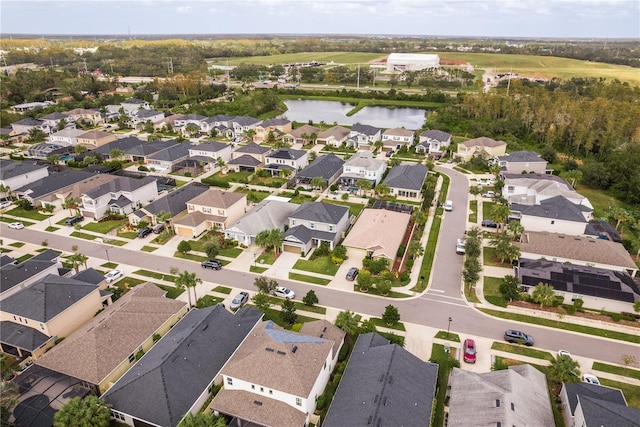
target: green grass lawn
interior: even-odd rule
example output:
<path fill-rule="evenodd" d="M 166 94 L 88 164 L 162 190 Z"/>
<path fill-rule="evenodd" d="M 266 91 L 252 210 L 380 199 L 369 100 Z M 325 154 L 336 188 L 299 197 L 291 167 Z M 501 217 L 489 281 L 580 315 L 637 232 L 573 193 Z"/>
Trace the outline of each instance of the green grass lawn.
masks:
<path fill-rule="evenodd" d="M 258 267 L 251 265 L 249 271 L 253 273 L 260 274 L 261 274 L 268 270 L 268 268 L 260 267 Z"/>
<path fill-rule="evenodd" d="M 440 230 L 440 225 L 442 219 L 440 215 L 436 215 L 433 219 L 427 243 L 422 261 L 422 265 L 420 267 L 420 278 L 417 284 L 411 290 L 415 292 L 423 292 L 427 287 L 430 275 L 433 265 L 434 256 Z"/>
<path fill-rule="evenodd" d="M 293 267 L 294 269 L 312 272 L 326 275 L 333 276 L 337 273 L 339 266 L 333 263 L 330 256 L 322 256 L 324 257 L 319 257 L 313 260 L 307 260 L 301 259 L 296 262 Z"/>
<path fill-rule="evenodd" d="M 109 233 L 113 229 L 122 225 L 127 221 L 123 219 L 124 220 L 114 220 L 99 222 L 91 222 L 85 225 L 82 229 L 85 230 L 105 234 Z"/>
<path fill-rule="evenodd" d="M 176 183 L 176 188 L 179 188 L 189 183 L 191 181 L 185 181 L 176 179 L 175 181 Z"/>
<path fill-rule="evenodd" d="M 31 254 L 25 254 L 15 259 L 14 263 L 17 264 L 19 264 L 33 257 L 35 255 Z"/>
<path fill-rule="evenodd" d="M 73 237 L 75 237 L 87 240 L 94 240 L 99 237 L 97 236 L 77 231 L 75 231 L 70 234 Z"/>
<path fill-rule="evenodd" d="M 606 214 L 611 208 L 618 207 L 625 207 L 623 203 L 614 197 L 608 195 L 605 191 L 597 189 L 592 189 L 583 185 L 576 185 L 576 191 L 589 199 L 594 208 L 593 215 L 594 218 L 598 218 L 606 216 Z"/>
<path fill-rule="evenodd" d="M 45 230 L 45 231 L 50 232 L 54 232 L 60 229 L 58 227 L 48 226 Z"/>
<path fill-rule="evenodd" d="M 250 64 L 263 65 L 282 64 L 294 62 L 309 62 L 314 60 L 327 63 L 332 62 L 342 64 L 351 64 L 366 63 L 372 60 L 381 58 L 386 56 L 378 53 L 356 52 L 301 52 L 297 53 L 291 53 L 265 56 L 221 58 L 207 59 L 207 61 L 213 64 L 227 65 L 227 60 L 229 65 Z"/>
<path fill-rule="evenodd" d="M 132 240 L 137 238 L 137 233 L 135 232 L 122 232 L 118 231 L 117 234 L 118 237 Z"/>
<path fill-rule="evenodd" d="M 499 289 L 502 279 L 494 277 L 489 277 L 485 276 L 483 283 L 483 292 L 486 300 L 490 303 L 498 306 L 505 307 L 507 306 L 507 302 L 500 293 Z"/>
<path fill-rule="evenodd" d="M 382 327 L 390 329 L 392 329 L 400 331 L 406 331 L 404 324 L 401 322 L 399 322 L 394 325 L 389 325 L 384 322 L 382 318 L 372 317 L 368 320 L 372 323 L 377 327 Z"/>
<path fill-rule="evenodd" d="M 324 286 L 328 285 L 331 281 L 332 280 L 317 277 L 295 273 L 290 272 L 289 275 L 289 279 L 294 280 L 306 282 L 310 283 Z"/>
<path fill-rule="evenodd" d="M 405 293 L 391 291 L 386 295 L 384 295 L 385 298 L 392 298 L 396 299 L 401 298 L 408 298 L 412 296 L 412 295 Z M 375 287 L 370 287 L 367 291 L 362 293 L 367 293 L 373 295 L 377 295 L 382 296 L 379 292 Z M 356 282 L 356 284 L 354 284 L 354 292 L 361 292 L 359 287 Z"/>
<path fill-rule="evenodd" d="M 19 207 L 16 207 L 5 213 L 6 215 L 30 219 L 36 221 L 41 221 L 48 218 L 50 216 L 39 213 L 36 209 L 30 210 L 25 210 Z"/>
<path fill-rule="evenodd" d="M 234 190 L 234 192 L 239 193 L 247 194 L 247 196 L 251 195 L 253 197 L 257 200 L 257 204 L 263 200 L 271 194 L 270 192 L 264 191 L 260 191 L 248 189 L 241 187 L 239 187 Z"/>
<path fill-rule="evenodd" d="M 490 214 L 491 212 L 497 204 L 497 203 L 490 201 L 483 200 L 482 202 L 483 210 L 483 220 L 486 219 L 490 219 Z"/>
<path fill-rule="evenodd" d="M 19 248 L 23 247 L 26 244 L 23 242 L 12 242 L 14 243 L 10 243 L 8 246 Z"/>
<path fill-rule="evenodd" d="M 167 292 L 166 297 L 171 299 L 175 299 L 183 293 L 185 291 L 172 286 L 163 285 L 159 284 L 155 285 Z"/>
<path fill-rule="evenodd" d="M 322 314 L 326 314 L 326 308 L 318 305 L 308 306 L 301 302 L 297 301 L 293 301 L 296 310 L 302 310 L 315 313 Z M 269 301 L 272 305 L 279 308 L 284 300 L 285 299 L 273 296 L 269 296 Z"/>
<path fill-rule="evenodd" d="M 459 367 L 460 363 L 449 354 L 445 352 L 445 347 L 440 344 L 433 344 L 431 356 L 429 360 L 430 362 L 438 364 L 438 374 L 435 406 L 433 416 L 433 421 L 431 425 L 436 426 L 440 426 L 444 425 L 444 408 L 445 406 L 449 375 L 453 367 Z"/>
<path fill-rule="evenodd" d="M 635 408 L 640 408 L 640 387 L 629 384 L 606 379 L 604 378 L 599 378 L 601 385 L 619 389 L 621 390 L 627 402 L 628 406 Z"/>
<path fill-rule="evenodd" d="M 34 223 L 27 221 L 22 220 L 18 221 L 14 218 L 11 218 L 0 216 L 0 222 L 9 223 L 17 222 L 21 222 L 25 227 L 27 227 L 34 224 Z"/>
<path fill-rule="evenodd" d="M 337 205 L 345 206 L 349 207 L 349 214 L 357 217 L 362 211 L 366 206 L 365 204 L 353 203 L 344 202 L 335 200 L 326 200 L 326 198 L 323 202 L 332 204 Z"/>
<path fill-rule="evenodd" d="M 216 305 L 223 302 L 224 298 L 217 297 L 209 295 L 206 295 L 198 299 L 196 306 L 198 308 L 203 308 Z"/>
<path fill-rule="evenodd" d="M 555 359 L 552 354 L 548 352 L 524 346 L 525 345 L 519 345 L 508 343 L 498 342 L 494 342 L 491 348 L 495 350 L 507 352 L 544 360 L 551 361 Z"/>
<path fill-rule="evenodd" d="M 153 278 L 160 280 L 168 281 L 176 283 L 177 276 L 172 275 L 168 274 L 164 274 L 160 272 L 146 270 L 144 269 L 140 269 L 133 272 L 133 274 L 135 274 Z"/>
<path fill-rule="evenodd" d="M 208 260 L 208 257 L 201 256 L 189 253 L 185 254 L 181 253 L 183 252 L 176 251 L 173 256 L 174 258 L 185 259 L 200 262 Z"/>
<path fill-rule="evenodd" d="M 211 290 L 214 292 L 217 292 L 229 295 L 231 293 L 232 289 L 228 287 L 224 286 L 217 286 Z"/>
<path fill-rule="evenodd" d="M 508 262 L 502 262 L 496 257 L 496 253 L 495 248 L 486 245 L 483 249 L 483 264 L 490 266 L 503 267 L 510 268 L 513 266 Z"/>
<path fill-rule="evenodd" d="M 150 242 L 158 245 L 162 245 L 171 239 L 174 235 L 169 233 L 165 231 L 160 234 L 154 239 Z"/>
<path fill-rule="evenodd" d="M 285 324 L 280 317 L 280 310 L 275 308 L 268 308 L 265 313 L 263 320 L 272 320 L 273 322 L 286 329 L 292 329 L 292 325 Z M 315 318 L 302 315 L 297 312 L 296 311 L 297 317 L 296 323 L 304 323 L 317 320 L 319 319 Z"/>
<path fill-rule="evenodd" d="M 208 184 L 211 182 L 223 182 L 227 184 L 234 183 L 249 184 L 248 178 L 253 174 L 250 172 L 230 172 L 224 175 L 219 172 L 208 178 L 204 178 L 200 181 Z"/>
<path fill-rule="evenodd" d="M 272 265 L 275 261 L 275 256 L 273 252 L 274 251 L 270 249 L 262 251 L 262 254 L 257 257 L 256 258 L 254 265 L 264 265 L 262 264 Z"/>
<path fill-rule="evenodd" d="M 239 256 L 243 251 L 241 248 L 237 247 L 232 247 L 234 248 L 220 249 L 219 254 L 221 256 L 232 258 L 235 258 Z"/>
<path fill-rule="evenodd" d="M 457 334 L 444 331 L 438 331 L 435 336 L 435 338 L 437 338 L 451 341 L 456 342 L 461 342 L 459 336 Z"/>
<path fill-rule="evenodd" d="M 478 220 L 478 205 L 477 200 L 471 200 L 469 203 L 469 214 L 468 221 L 474 224 L 477 224 Z"/>
<path fill-rule="evenodd" d="M 273 177 L 262 177 L 254 175 L 250 183 L 252 185 L 270 187 L 274 188 L 278 188 L 287 182 L 287 178 Z"/>
<path fill-rule="evenodd" d="M 119 265 L 116 263 L 112 262 L 108 262 L 100 265 L 100 266 L 110 270 L 113 269 L 114 269 Z"/>
<path fill-rule="evenodd" d="M 307 201 L 315 201 L 317 197 L 306 195 L 308 194 L 299 193 L 296 196 L 294 192 L 287 191 L 283 191 L 278 194 L 278 196 L 284 197 L 291 198 L 290 202 L 293 203 L 297 204 L 301 204 Z"/>
<path fill-rule="evenodd" d="M 158 248 L 150 246 L 143 246 L 141 249 L 141 251 L 146 252 L 152 252 L 158 249 Z"/>
<path fill-rule="evenodd" d="M 617 375 L 619 375 L 640 380 L 640 370 L 627 367 L 612 365 L 604 363 L 598 362 L 593 362 L 592 369 Z"/>

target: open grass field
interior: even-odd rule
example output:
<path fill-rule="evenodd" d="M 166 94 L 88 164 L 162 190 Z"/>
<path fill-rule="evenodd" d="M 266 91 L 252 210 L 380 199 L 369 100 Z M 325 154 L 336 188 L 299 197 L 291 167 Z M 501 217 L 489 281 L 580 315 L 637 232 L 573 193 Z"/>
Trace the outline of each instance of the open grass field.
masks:
<path fill-rule="evenodd" d="M 373 60 L 386 57 L 386 55 L 378 53 L 354 52 L 301 52 L 289 54 L 262 56 L 248 57 L 230 58 L 228 64 L 231 66 L 236 66 L 243 63 L 247 64 L 266 65 L 282 64 L 296 62 L 306 62 L 317 61 L 329 63 L 333 62 L 337 64 L 356 64 L 358 63 L 365 64 Z M 219 58 L 217 59 L 206 59 L 210 64 L 217 65 L 227 65 L 227 58 Z"/>

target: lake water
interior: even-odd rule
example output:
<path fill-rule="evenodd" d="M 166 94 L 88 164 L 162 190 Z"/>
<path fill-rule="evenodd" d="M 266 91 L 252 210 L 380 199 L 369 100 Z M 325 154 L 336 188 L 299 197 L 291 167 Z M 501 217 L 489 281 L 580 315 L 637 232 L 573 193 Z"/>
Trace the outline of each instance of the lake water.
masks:
<path fill-rule="evenodd" d="M 424 124 L 426 110 L 414 108 L 390 108 L 375 106 L 369 106 L 362 109 L 352 116 L 346 116 L 346 113 L 353 109 L 353 105 L 335 101 L 297 100 L 285 100 L 284 102 L 288 109 L 281 117 L 293 121 L 307 123 L 310 119 L 316 124 L 322 121 L 328 124 L 336 123 L 340 125 L 350 126 L 356 123 L 364 124 L 381 128 L 397 128 L 401 127 L 414 130 L 420 129 Z"/>

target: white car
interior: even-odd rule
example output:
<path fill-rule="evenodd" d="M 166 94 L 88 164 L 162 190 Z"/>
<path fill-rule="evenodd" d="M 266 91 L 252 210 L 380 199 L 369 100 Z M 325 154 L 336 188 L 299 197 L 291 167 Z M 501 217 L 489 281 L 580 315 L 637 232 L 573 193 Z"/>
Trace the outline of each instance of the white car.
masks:
<path fill-rule="evenodd" d="M 601 385 L 600 384 L 599 380 L 595 375 L 586 373 L 584 374 L 582 374 L 582 381 L 586 383 L 597 385 Z"/>
<path fill-rule="evenodd" d="M 446 200 L 445 204 L 444 205 L 444 210 L 447 211 L 452 211 L 453 207 L 453 204 L 451 200 Z"/>
<path fill-rule="evenodd" d="M 23 229 L 24 227 L 24 225 L 20 222 L 14 222 L 9 224 L 9 228 L 16 229 Z"/>
<path fill-rule="evenodd" d="M 104 276 L 107 283 L 110 283 L 116 280 L 121 277 L 122 277 L 123 274 L 121 270 L 112 270 Z"/>
<path fill-rule="evenodd" d="M 12 202 L 10 201 L 1 201 L 0 204 L 0 209 L 3 209 L 7 207 L 11 206 Z"/>
<path fill-rule="evenodd" d="M 484 193 L 483 192 L 482 196 L 488 198 L 494 198 L 496 194 L 495 193 L 494 191 L 488 191 Z"/>
<path fill-rule="evenodd" d="M 569 351 L 560 349 L 562 350 L 558 350 L 558 357 L 566 356 L 566 357 L 570 358 L 572 357 Z"/>
<path fill-rule="evenodd" d="M 295 292 L 290 289 L 286 288 L 287 287 L 278 286 L 274 291 L 274 295 L 284 298 L 289 299 L 293 299 L 295 296 Z"/>

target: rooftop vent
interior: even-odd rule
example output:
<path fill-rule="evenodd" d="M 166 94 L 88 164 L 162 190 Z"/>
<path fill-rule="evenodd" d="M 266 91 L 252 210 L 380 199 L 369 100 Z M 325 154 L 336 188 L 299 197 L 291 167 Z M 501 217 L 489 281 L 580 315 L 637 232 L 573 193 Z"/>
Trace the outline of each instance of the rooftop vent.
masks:
<path fill-rule="evenodd" d="M 277 351 L 277 354 L 280 355 L 285 355 L 286 353 L 282 351 Z"/>
<path fill-rule="evenodd" d="M 269 352 L 274 352 L 274 349 L 266 347 L 268 348 L 264 349 Z"/>
<path fill-rule="evenodd" d="M 292 351 L 292 353 L 296 353 L 296 352 L 298 348 L 297 346 L 293 346 Z"/>
<path fill-rule="evenodd" d="M 260 401 L 255 400 L 253 401 L 254 405 L 262 407 L 261 406 L 264 404 Z"/>

